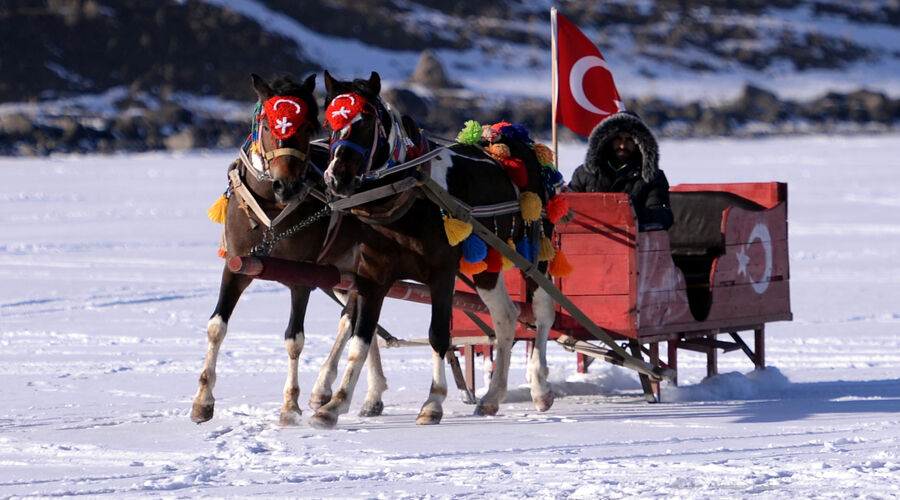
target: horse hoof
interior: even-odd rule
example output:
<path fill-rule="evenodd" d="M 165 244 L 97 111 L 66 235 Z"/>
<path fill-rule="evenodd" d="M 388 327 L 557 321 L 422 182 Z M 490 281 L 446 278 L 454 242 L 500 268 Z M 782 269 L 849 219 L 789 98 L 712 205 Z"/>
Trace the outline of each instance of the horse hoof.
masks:
<path fill-rule="evenodd" d="M 534 398 L 533 401 L 536 409 L 541 412 L 545 412 L 549 410 L 552 406 L 554 402 L 554 396 L 551 394 L 547 394 L 546 396 Z"/>
<path fill-rule="evenodd" d="M 440 409 L 435 411 L 424 411 L 419 414 L 416 420 L 416 425 L 434 425 L 439 424 L 442 418 L 443 413 Z"/>
<path fill-rule="evenodd" d="M 476 406 L 474 414 L 478 416 L 492 416 L 497 414 L 499 410 L 499 405 L 495 404 L 487 404 L 480 401 Z"/>
<path fill-rule="evenodd" d="M 214 404 L 202 404 L 194 403 L 192 408 L 191 417 L 192 421 L 199 424 L 210 420 L 213 418 L 214 410 Z"/>
<path fill-rule="evenodd" d="M 384 409 L 384 405 L 382 401 L 377 401 L 377 402 L 369 404 L 368 403 L 363 405 L 359 413 L 359 416 L 364 417 L 376 417 L 381 415 Z"/>
<path fill-rule="evenodd" d="M 309 402 L 309 407 L 314 410 L 317 410 L 324 405 L 330 401 L 331 397 L 330 395 L 320 394 L 311 394 Z"/>
<path fill-rule="evenodd" d="M 280 417 L 279 424 L 286 427 L 293 426 L 297 426 L 302 423 L 301 418 L 302 412 L 298 409 L 294 410 L 282 411 Z"/>
<path fill-rule="evenodd" d="M 336 426 L 337 422 L 337 417 L 329 413 L 325 413 L 317 412 L 309 421 L 310 426 L 317 429 L 332 429 Z"/>

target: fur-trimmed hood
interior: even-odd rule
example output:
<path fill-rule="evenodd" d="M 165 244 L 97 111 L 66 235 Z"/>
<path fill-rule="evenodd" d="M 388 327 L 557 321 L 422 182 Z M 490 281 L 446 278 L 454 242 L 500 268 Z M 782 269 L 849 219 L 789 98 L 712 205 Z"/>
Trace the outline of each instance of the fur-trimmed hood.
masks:
<path fill-rule="evenodd" d="M 658 144 L 653 134 L 635 113 L 628 112 L 619 112 L 605 119 L 594 128 L 588 140 L 588 148 L 583 167 L 595 175 L 602 166 L 606 164 L 607 160 L 604 156 L 604 146 L 618 133 L 624 131 L 631 134 L 643 159 L 641 174 L 645 182 L 650 182 L 656 177 L 659 170 L 658 164 L 659 156 Z"/>

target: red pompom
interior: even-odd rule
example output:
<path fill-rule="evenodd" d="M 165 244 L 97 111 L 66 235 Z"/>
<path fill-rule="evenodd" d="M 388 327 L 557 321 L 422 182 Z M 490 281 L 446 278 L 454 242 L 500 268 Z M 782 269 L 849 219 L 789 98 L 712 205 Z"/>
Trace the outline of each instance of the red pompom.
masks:
<path fill-rule="evenodd" d="M 499 251 L 491 247 L 488 251 L 487 255 L 484 261 L 487 265 L 487 272 L 497 273 L 503 270 L 503 258 Z"/>
<path fill-rule="evenodd" d="M 545 209 L 546 211 L 547 217 L 554 225 L 564 216 L 568 213 L 569 205 L 564 196 L 560 195 L 556 195 L 548 201 Z"/>

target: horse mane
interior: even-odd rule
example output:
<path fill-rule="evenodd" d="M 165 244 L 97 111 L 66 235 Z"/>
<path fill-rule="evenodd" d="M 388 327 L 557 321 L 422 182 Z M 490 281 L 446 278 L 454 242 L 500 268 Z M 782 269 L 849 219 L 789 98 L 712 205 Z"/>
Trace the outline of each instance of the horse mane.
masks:
<path fill-rule="evenodd" d="M 301 83 L 297 82 L 291 75 L 278 75 L 268 84 L 277 95 L 284 95 L 297 97 L 305 101 L 308 106 L 306 119 L 313 125 L 313 132 L 318 133 L 321 128 L 318 118 L 318 103 L 312 93 L 306 90 Z"/>

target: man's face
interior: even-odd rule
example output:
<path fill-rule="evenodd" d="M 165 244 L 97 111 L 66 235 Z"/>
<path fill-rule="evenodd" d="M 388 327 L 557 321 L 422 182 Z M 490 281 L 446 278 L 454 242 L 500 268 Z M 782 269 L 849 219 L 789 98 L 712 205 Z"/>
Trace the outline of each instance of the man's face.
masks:
<path fill-rule="evenodd" d="M 616 160 L 623 162 L 628 160 L 631 157 L 635 150 L 636 145 L 631 134 L 627 132 L 620 132 L 612 139 L 611 143 Z"/>

